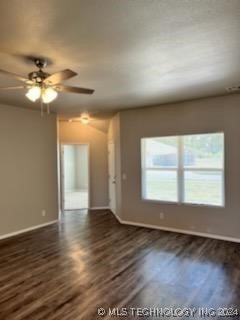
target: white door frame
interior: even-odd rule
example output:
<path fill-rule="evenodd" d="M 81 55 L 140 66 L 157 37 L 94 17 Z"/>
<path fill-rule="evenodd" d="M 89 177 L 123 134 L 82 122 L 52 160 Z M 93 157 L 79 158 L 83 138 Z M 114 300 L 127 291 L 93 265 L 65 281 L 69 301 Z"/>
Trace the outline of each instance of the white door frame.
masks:
<path fill-rule="evenodd" d="M 66 143 L 62 142 L 61 144 L 60 142 L 60 194 L 61 200 L 60 198 L 61 208 L 61 212 L 68 211 L 81 210 L 85 210 L 83 209 L 64 209 L 64 154 L 64 146 L 73 145 L 83 145 L 87 146 L 88 158 L 88 208 L 85 209 L 90 209 L 90 144 L 88 143 Z"/>
<path fill-rule="evenodd" d="M 115 214 L 116 214 L 117 206 L 116 199 L 117 201 L 116 192 L 116 185 L 117 181 L 116 176 L 116 155 L 115 146 L 116 148 L 114 141 L 110 140 L 108 142 L 108 176 L 109 194 L 109 206 L 111 211 Z M 113 152 L 112 157 L 112 159 L 110 159 L 110 145 L 112 145 L 113 146 L 111 150 Z M 111 197 L 111 188 L 113 188 L 114 198 L 112 201 Z M 110 167 L 112 167 L 114 172 L 114 176 L 113 177 L 111 176 Z M 110 165 L 110 161 L 113 161 L 112 165 L 111 163 Z M 113 203 L 113 207 L 112 205 Z"/>

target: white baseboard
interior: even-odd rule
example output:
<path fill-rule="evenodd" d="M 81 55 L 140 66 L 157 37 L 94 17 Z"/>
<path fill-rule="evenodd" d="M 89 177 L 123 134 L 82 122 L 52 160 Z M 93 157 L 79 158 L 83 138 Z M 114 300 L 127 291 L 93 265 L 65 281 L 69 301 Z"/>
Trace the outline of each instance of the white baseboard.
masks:
<path fill-rule="evenodd" d="M 55 220 L 42 224 L 30 227 L 25 229 L 21 229 L 21 230 L 6 234 L 2 235 L 0 235 L 0 240 L 8 238 L 24 233 L 47 226 L 58 222 L 58 220 Z"/>
<path fill-rule="evenodd" d="M 231 237 L 227 236 L 220 235 L 209 233 L 205 233 L 189 230 L 174 228 L 170 227 L 160 226 L 148 224 L 141 223 L 135 222 L 130 221 L 121 219 L 121 218 L 116 215 L 114 215 L 121 224 L 129 225 L 147 228 L 156 229 L 164 231 L 168 231 L 172 232 L 185 234 L 203 237 L 220 240 L 228 241 L 233 242 L 240 243 L 240 238 Z"/>
<path fill-rule="evenodd" d="M 115 217 L 118 221 L 119 223 L 124 224 L 128 224 L 123 222 L 125 221 L 123 220 L 116 214 L 111 211 Z"/>
<path fill-rule="evenodd" d="M 90 210 L 106 210 L 111 208 L 107 207 L 103 206 L 104 207 L 91 207 Z"/>

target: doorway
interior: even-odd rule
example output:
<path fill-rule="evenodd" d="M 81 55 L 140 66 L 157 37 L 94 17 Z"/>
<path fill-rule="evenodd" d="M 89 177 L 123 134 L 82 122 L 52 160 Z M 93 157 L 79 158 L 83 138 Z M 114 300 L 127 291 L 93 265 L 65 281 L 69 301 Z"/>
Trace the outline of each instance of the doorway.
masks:
<path fill-rule="evenodd" d="M 69 210 L 89 209 L 89 144 L 63 144 L 61 150 L 61 161 L 62 175 L 62 207 L 64 211 Z"/>
<path fill-rule="evenodd" d="M 109 206 L 111 211 L 115 214 L 116 214 L 116 177 L 115 158 L 115 145 L 113 142 L 109 142 L 108 145 L 108 150 L 109 176 Z"/>

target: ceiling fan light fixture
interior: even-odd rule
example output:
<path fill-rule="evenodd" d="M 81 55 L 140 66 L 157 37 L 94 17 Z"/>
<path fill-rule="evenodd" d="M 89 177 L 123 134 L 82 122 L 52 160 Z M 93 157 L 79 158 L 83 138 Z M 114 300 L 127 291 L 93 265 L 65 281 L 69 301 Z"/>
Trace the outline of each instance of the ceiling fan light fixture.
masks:
<path fill-rule="evenodd" d="M 57 98 L 58 94 L 57 91 L 49 87 L 49 88 L 44 89 L 42 93 L 42 101 L 46 104 L 50 103 Z"/>
<path fill-rule="evenodd" d="M 34 102 L 40 98 L 41 113 L 43 114 L 43 104 L 47 104 L 47 112 L 50 113 L 49 106 L 50 103 L 57 98 L 59 91 L 64 92 L 82 94 L 86 94 L 90 95 L 94 93 L 94 89 L 64 85 L 63 86 L 62 82 L 76 76 L 78 74 L 70 69 L 66 69 L 50 74 L 42 70 L 47 66 L 47 62 L 44 58 L 39 58 L 29 57 L 31 61 L 33 61 L 38 69 L 34 71 L 29 73 L 27 77 L 22 76 L 15 73 L 0 69 L 0 74 L 10 76 L 25 84 L 21 86 L 14 86 L 0 87 L 0 90 L 23 89 L 27 87 L 27 91 L 25 95 L 30 101 Z M 85 118 L 83 116 L 82 122 L 86 124 L 90 121 L 89 117 Z"/>
<path fill-rule="evenodd" d="M 41 94 L 41 88 L 38 86 L 34 86 L 30 88 L 26 94 L 26 96 L 30 101 L 34 102 L 40 98 Z"/>

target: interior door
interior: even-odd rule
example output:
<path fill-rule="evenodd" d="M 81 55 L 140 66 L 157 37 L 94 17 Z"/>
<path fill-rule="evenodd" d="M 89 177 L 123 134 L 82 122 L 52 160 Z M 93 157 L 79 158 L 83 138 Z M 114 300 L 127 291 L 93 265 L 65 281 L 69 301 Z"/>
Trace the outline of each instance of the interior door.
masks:
<path fill-rule="evenodd" d="M 111 211 L 115 214 L 116 214 L 116 181 L 115 162 L 115 146 L 113 142 L 109 142 L 108 146 L 109 166 L 109 206 Z"/>

